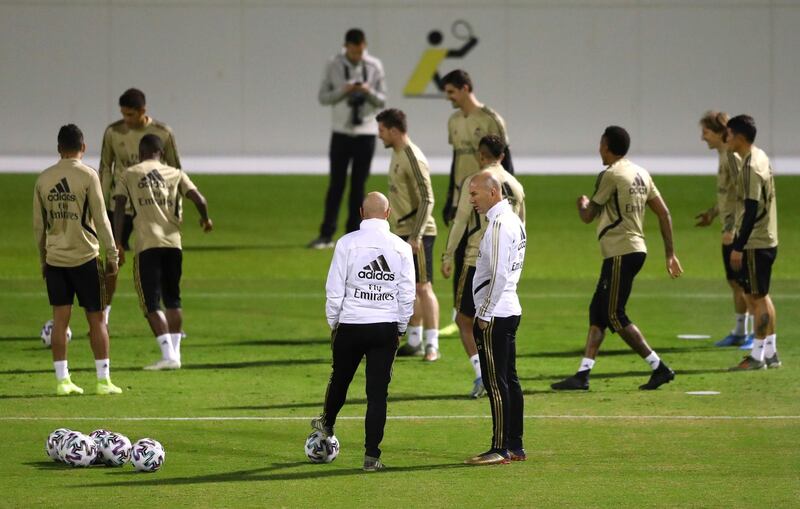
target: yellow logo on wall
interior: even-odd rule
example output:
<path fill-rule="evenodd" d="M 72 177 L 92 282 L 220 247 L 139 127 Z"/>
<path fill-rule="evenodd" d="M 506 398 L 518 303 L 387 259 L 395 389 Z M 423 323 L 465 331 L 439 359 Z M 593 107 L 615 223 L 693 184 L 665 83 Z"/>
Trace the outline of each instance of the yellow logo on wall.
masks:
<path fill-rule="evenodd" d="M 427 37 L 430 47 L 424 51 L 416 67 L 408 81 L 403 91 L 404 96 L 420 98 L 441 98 L 444 89 L 438 69 L 443 60 L 450 58 L 462 58 L 472 50 L 478 44 L 478 38 L 474 36 L 471 25 L 463 20 L 456 20 L 451 27 L 452 36 L 463 42 L 462 47 L 451 49 L 437 47 L 443 42 L 443 34 L 438 30 L 432 30 Z M 431 82 L 435 86 L 437 93 L 425 94 Z"/>

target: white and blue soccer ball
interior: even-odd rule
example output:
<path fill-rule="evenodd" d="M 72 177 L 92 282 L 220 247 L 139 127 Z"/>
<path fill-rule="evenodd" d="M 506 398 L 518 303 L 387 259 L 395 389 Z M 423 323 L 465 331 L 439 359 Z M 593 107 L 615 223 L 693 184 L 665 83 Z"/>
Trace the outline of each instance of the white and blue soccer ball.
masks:
<path fill-rule="evenodd" d="M 67 464 L 74 467 L 86 467 L 92 464 L 96 459 L 98 452 L 97 447 L 93 438 L 77 431 L 71 431 L 62 437 L 59 448 L 59 456 L 62 461 Z"/>
<path fill-rule="evenodd" d="M 88 436 L 94 440 L 98 450 L 98 454 L 93 464 L 102 464 L 102 459 L 100 453 L 100 447 L 102 439 L 106 436 L 112 433 L 110 430 L 102 429 L 98 429 L 91 432 Z"/>
<path fill-rule="evenodd" d="M 44 346 L 47 348 L 51 348 L 51 339 L 53 328 L 54 323 L 52 319 L 46 322 L 43 326 L 40 332 L 40 337 Z M 72 336 L 72 332 L 68 325 L 66 332 L 67 342 L 70 343 Z"/>
<path fill-rule="evenodd" d="M 308 459 L 313 463 L 330 463 L 335 460 L 339 453 L 340 447 L 339 441 L 335 436 L 325 437 L 323 433 L 317 430 L 311 433 L 308 437 L 305 443 L 305 453 Z"/>
<path fill-rule="evenodd" d="M 109 432 L 95 439 L 98 449 L 98 462 L 111 467 L 121 466 L 130 461 L 132 449 L 132 445 L 130 441 L 126 436 L 113 432 Z"/>
<path fill-rule="evenodd" d="M 131 462 L 137 471 L 146 472 L 154 472 L 160 469 L 163 464 L 165 457 L 165 452 L 163 446 L 158 441 L 148 438 L 143 438 L 134 443 L 131 450 Z"/>
<path fill-rule="evenodd" d="M 58 428 L 49 435 L 46 441 L 46 447 L 45 449 L 48 456 L 53 460 L 59 462 L 63 462 L 59 455 L 59 449 L 62 438 L 67 434 L 71 432 L 71 430 L 64 428 Z"/>

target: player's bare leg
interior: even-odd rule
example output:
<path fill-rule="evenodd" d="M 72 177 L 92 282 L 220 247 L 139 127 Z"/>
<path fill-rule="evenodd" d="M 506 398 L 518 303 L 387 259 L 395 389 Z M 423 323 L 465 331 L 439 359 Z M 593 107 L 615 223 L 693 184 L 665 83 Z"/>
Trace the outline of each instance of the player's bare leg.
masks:
<path fill-rule="evenodd" d="M 470 392 L 470 397 L 474 398 L 478 398 L 486 394 L 485 386 L 483 384 L 479 358 L 476 344 L 473 332 L 473 324 L 474 318 L 458 312 L 456 316 L 455 321 L 458 327 L 462 344 L 472 366 L 475 374 L 472 390 Z"/>
<path fill-rule="evenodd" d="M 169 328 L 166 316 L 162 310 L 158 309 L 147 313 L 147 319 L 149 324 L 158 344 L 162 354 L 162 359 L 153 364 L 146 366 L 144 370 L 164 370 L 179 369 L 181 365 L 175 353 Z"/>
<path fill-rule="evenodd" d="M 605 336 L 605 329 L 591 324 L 587 334 L 584 357 L 581 362 L 579 369 L 575 374 L 551 385 L 552 390 L 588 390 L 589 386 L 589 374 L 594 365 L 595 359 Z"/>
<path fill-rule="evenodd" d="M 95 361 L 97 380 L 97 394 L 104 395 L 119 394 L 123 390 L 111 383 L 110 374 L 110 344 L 107 326 L 105 320 L 105 315 L 104 311 L 97 311 L 93 312 L 86 312 L 86 316 L 89 327 L 89 334 L 91 347 L 94 355 Z"/>
<path fill-rule="evenodd" d="M 171 337 L 174 352 L 178 361 L 181 362 L 181 343 L 183 335 L 182 326 L 183 321 L 181 308 L 167 308 L 165 313 L 168 326 L 168 330 Z"/>
<path fill-rule="evenodd" d="M 751 353 L 747 356 L 737 365 L 730 369 L 734 371 L 766 369 L 768 367 L 780 367 L 781 364 L 777 356 L 775 325 L 776 318 L 774 306 L 769 295 L 747 295 L 748 305 L 754 310 L 754 339 Z"/>
<path fill-rule="evenodd" d="M 71 315 L 72 305 L 65 305 L 63 306 L 53 306 L 53 328 L 51 332 L 51 343 L 53 363 L 57 380 L 57 395 L 83 394 L 83 389 L 72 383 L 68 369 L 67 354 L 67 330 Z"/>
<path fill-rule="evenodd" d="M 421 308 L 423 332 L 425 341 L 425 355 L 423 360 L 430 362 L 436 361 L 440 358 L 438 337 L 439 331 L 439 304 L 430 282 L 417 283 L 416 288 L 417 302 Z"/>

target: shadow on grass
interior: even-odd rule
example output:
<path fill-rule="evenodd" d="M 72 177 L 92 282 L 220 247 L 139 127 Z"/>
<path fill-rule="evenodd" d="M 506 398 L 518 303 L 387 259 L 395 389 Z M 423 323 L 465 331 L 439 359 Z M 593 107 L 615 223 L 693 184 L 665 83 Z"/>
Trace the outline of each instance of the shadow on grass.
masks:
<path fill-rule="evenodd" d="M 303 247 L 296 244 L 276 244 L 270 245 L 258 244 L 242 245 L 205 245 L 183 246 L 182 250 L 192 252 L 210 252 L 219 251 L 224 252 L 250 250 L 279 250 Z"/>
<path fill-rule="evenodd" d="M 318 401 L 316 402 L 299 402 L 268 405 L 236 406 L 216 407 L 208 409 L 210 410 L 264 410 L 306 408 L 322 408 L 324 402 Z M 388 404 L 400 402 L 425 401 L 466 400 L 474 400 L 466 394 L 444 394 L 422 395 L 389 395 L 388 400 Z M 352 405 L 367 405 L 367 398 L 348 398 L 345 404 Z M 546 394 L 552 391 L 546 390 L 523 390 L 523 395 Z"/>
<path fill-rule="evenodd" d="M 67 470 L 73 468 L 63 463 L 57 462 L 51 460 L 49 461 L 44 460 L 42 461 L 32 462 L 28 462 L 22 463 L 27 466 L 33 467 L 39 470 Z"/>
<path fill-rule="evenodd" d="M 183 364 L 181 369 L 186 370 L 204 370 L 227 369 L 242 369 L 258 367 L 269 367 L 290 366 L 316 364 L 330 364 L 332 360 L 328 359 L 281 359 L 217 363 Z M 0 371 L 0 375 L 33 374 L 52 373 L 52 368 L 48 369 L 38 369 L 34 370 L 16 369 Z M 114 366 L 113 372 L 133 372 L 142 371 L 142 366 L 130 367 L 118 367 Z M 70 368 L 70 373 L 81 372 L 95 372 L 95 368 Z"/>
<path fill-rule="evenodd" d="M 641 377 L 646 378 L 653 374 L 651 370 L 639 370 L 635 371 L 602 373 L 592 373 L 590 378 L 593 380 L 602 379 L 609 379 L 633 377 Z M 707 374 L 729 373 L 729 368 L 712 368 L 710 369 L 697 369 L 675 370 L 676 375 L 681 376 L 687 376 Z M 573 375 L 574 373 L 563 375 L 540 375 L 525 377 L 518 377 L 522 381 L 556 381 Z M 551 392 L 549 391 L 541 391 L 544 392 Z"/>
<path fill-rule="evenodd" d="M 26 341 L 37 340 L 41 341 L 39 337 L 37 336 L 0 336 L 0 341 Z"/>
<path fill-rule="evenodd" d="M 318 479 L 344 477 L 367 474 L 360 468 L 344 468 L 340 469 L 327 465 L 314 465 L 304 462 L 279 463 L 261 468 L 223 473 L 186 477 L 142 479 L 142 474 L 130 471 L 109 473 L 113 475 L 138 476 L 137 480 L 87 484 L 81 485 L 72 485 L 71 488 L 137 486 L 187 485 L 214 483 L 262 481 L 277 481 Z M 447 463 L 441 464 L 400 467 L 389 467 L 385 470 L 371 475 L 390 475 L 394 473 L 456 469 L 470 467 L 461 463 Z M 306 467 L 301 472 L 272 473 L 283 469 Z"/>
<path fill-rule="evenodd" d="M 571 358 L 575 357 L 580 358 L 584 355 L 584 349 L 575 349 L 577 350 L 549 352 L 537 352 L 517 354 L 517 358 Z M 658 354 L 668 354 L 691 353 L 702 352 L 721 351 L 720 347 L 708 346 L 688 346 L 684 347 L 675 347 L 657 348 Z M 637 355 L 632 350 L 627 349 L 601 350 L 599 356 L 603 357 L 608 356 L 614 356 Z"/>
<path fill-rule="evenodd" d="M 318 345 L 323 344 L 328 346 L 331 342 L 329 338 L 324 339 L 314 338 L 309 339 L 261 339 L 245 340 L 233 342 L 202 344 L 191 343 L 190 349 L 201 348 L 219 348 L 222 346 L 291 346 Z"/>

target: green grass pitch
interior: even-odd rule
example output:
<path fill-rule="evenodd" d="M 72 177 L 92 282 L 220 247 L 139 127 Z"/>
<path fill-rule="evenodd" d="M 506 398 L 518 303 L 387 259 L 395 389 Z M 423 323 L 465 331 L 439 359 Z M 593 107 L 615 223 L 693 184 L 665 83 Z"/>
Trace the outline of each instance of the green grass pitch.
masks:
<path fill-rule="evenodd" d="M 576 196 L 591 192 L 595 177 L 526 176 L 529 244 L 520 291 L 524 314 L 518 335 L 518 369 L 526 396 L 525 444 L 530 458 L 524 463 L 493 467 L 465 467 L 462 459 L 486 449 L 491 436 L 488 401 L 466 399 L 473 375 L 458 338 L 441 339 L 442 360 L 429 366 L 416 359 L 396 360 L 382 457 L 390 469 L 373 475 L 361 471 L 365 403 L 363 365 L 355 379 L 336 430 L 343 450 L 329 466 L 308 464 L 302 450 L 309 418 L 319 413 L 330 368 L 329 335 L 324 317 L 324 282 L 332 251 L 309 251 L 302 247 L 318 230 L 326 177 L 197 175 L 194 179 L 208 198 L 216 231 L 202 235 L 191 203 L 185 207 L 183 292 L 185 316 L 184 368 L 174 373 L 144 372 L 140 367 L 156 359 L 159 351 L 138 309 L 129 265 L 123 267 L 111 318 L 112 379 L 126 391 L 119 397 L 93 396 L 94 370 L 82 312 L 74 309 L 69 360 L 74 382 L 87 388 L 87 396 L 56 398 L 50 351 L 43 348 L 36 334 L 50 313 L 33 240 L 30 213 L 34 175 L 0 175 L 6 198 L 0 205 L 3 224 L 0 248 L 0 422 L 2 507 L 84 507 L 88 505 L 202 507 L 797 507 L 800 502 L 800 334 L 800 177 L 777 177 L 781 244 L 771 286 L 778 315 L 778 345 L 784 368 L 767 372 L 727 373 L 742 353 L 712 346 L 732 325 L 732 305 L 721 267 L 718 228 L 694 228 L 693 216 L 714 202 L 714 177 L 655 177 L 673 215 L 676 249 L 686 272 L 678 281 L 667 278 L 656 216 L 647 213 L 649 258 L 635 285 L 628 312 L 656 350 L 678 373 L 675 381 L 650 394 L 637 391 L 650 369 L 615 336 L 609 336 L 600 353 L 588 394 L 559 394 L 549 391 L 549 383 L 577 369 L 588 323 L 587 310 L 601 262 L 593 226 L 581 225 L 573 208 Z M 164 469 L 154 474 L 135 474 L 132 467 L 72 469 L 47 460 L 43 446 L 49 431 L 62 426 L 89 432 L 101 426 L 137 439 L 147 435 L 163 442 L 167 453 Z M 434 286 L 445 318 L 449 318 L 452 285 L 437 274 L 446 229 L 440 228 Z M 676 338 L 679 333 L 709 334 L 712 340 L 690 341 Z M 385 175 L 370 178 L 368 189 L 385 190 Z M 444 195 L 445 178 L 433 178 L 437 198 Z M 720 391 L 718 396 L 690 396 L 686 391 Z"/>

